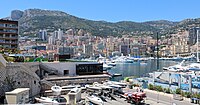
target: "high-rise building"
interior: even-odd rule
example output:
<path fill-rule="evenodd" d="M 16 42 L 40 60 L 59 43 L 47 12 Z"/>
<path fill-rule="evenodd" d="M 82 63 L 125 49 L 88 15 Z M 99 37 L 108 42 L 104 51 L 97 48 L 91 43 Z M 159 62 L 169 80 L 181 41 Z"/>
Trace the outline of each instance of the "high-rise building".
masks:
<path fill-rule="evenodd" d="M 39 33 L 39 38 L 43 41 L 47 41 L 47 31 L 45 30 L 40 30 Z"/>
<path fill-rule="evenodd" d="M 18 21 L 6 20 L 0 19 L 0 44 L 3 48 L 8 49 L 17 49 L 18 47 Z"/>
<path fill-rule="evenodd" d="M 90 42 L 89 44 L 84 44 L 83 47 L 83 53 L 89 56 L 92 56 L 94 52 L 93 51 L 93 46 Z"/>
<path fill-rule="evenodd" d="M 196 43 L 197 39 L 197 30 L 198 30 L 200 30 L 200 29 L 197 27 L 192 27 L 194 28 L 190 28 L 189 31 L 189 45 L 194 45 Z M 200 33 L 200 31 L 199 31 L 199 35 Z M 199 37 L 200 39 L 200 36 Z"/>
<path fill-rule="evenodd" d="M 49 36 L 48 40 L 48 44 L 54 45 L 55 43 L 55 39 L 53 35 L 51 36 Z"/>
<path fill-rule="evenodd" d="M 61 40 L 62 40 L 63 35 L 63 31 L 59 29 L 58 32 L 58 39 Z"/>
<path fill-rule="evenodd" d="M 59 29 L 58 31 L 54 31 L 54 37 L 59 40 L 62 40 L 63 35 L 63 31 Z"/>
<path fill-rule="evenodd" d="M 121 53 L 126 56 L 127 55 L 130 53 L 130 49 L 128 45 L 120 45 L 120 53 Z"/>

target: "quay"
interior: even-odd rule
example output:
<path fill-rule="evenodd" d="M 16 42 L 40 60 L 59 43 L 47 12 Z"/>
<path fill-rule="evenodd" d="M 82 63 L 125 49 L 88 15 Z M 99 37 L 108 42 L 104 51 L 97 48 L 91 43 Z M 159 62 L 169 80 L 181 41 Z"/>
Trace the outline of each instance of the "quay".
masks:
<path fill-rule="evenodd" d="M 50 89 L 50 87 L 56 84 L 57 85 L 62 86 L 75 85 L 79 85 L 94 84 L 92 83 L 97 82 L 101 83 L 102 81 L 106 81 L 110 79 L 110 76 L 105 74 L 100 74 L 102 75 L 98 74 L 100 75 L 89 75 L 79 76 L 75 76 L 71 77 L 67 76 L 57 77 L 59 76 L 55 77 L 49 77 L 45 78 L 42 80 L 41 81 L 42 87 L 42 91 L 44 91 Z"/>
<path fill-rule="evenodd" d="M 105 78 L 103 79 L 108 78 L 110 78 L 110 76 L 105 74 L 99 75 L 101 74 L 97 75 L 89 75 L 77 76 L 69 77 L 69 76 L 55 77 L 48 77 L 43 80 L 51 81 L 62 80 L 69 80 L 82 79 L 88 79 L 101 78 Z"/>

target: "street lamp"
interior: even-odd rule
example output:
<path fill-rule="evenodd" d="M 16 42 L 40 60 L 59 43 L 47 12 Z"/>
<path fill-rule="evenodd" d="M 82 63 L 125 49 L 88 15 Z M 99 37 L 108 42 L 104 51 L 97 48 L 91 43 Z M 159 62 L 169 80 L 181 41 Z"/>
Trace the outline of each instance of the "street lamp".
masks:
<path fill-rule="evenodd" d="M 159 103 L 159 91 L 157 89 L 157 103 Z"/>

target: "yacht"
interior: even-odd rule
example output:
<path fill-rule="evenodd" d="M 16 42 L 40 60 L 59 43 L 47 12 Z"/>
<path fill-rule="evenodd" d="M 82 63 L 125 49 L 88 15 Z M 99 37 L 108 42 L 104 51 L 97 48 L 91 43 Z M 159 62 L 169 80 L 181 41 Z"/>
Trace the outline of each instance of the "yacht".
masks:
<path fill-rule="evenodd" d="M 102 99 L 94 95 L 90 96 L 86 96 L 86 99 L 91 102 L 98 105 L 104 105 L 104 103 Z"/>
<path fill-rule="evenodd" d="M 57 104 L 59 103 L 55 100 L 51 98 L 47 97 L 42 97 L 38 98 L 35 98 L 36 101 L 40 103 L 48 103 Z"/>
<path fill-rule="evenodd" d="M 183 64 L 185 61 L 184 59 L 181 63 L 171 66 L 167 67 L 163 67 L 163 70 L 172 71 L 173 72 L 182 71 L 186 71 L 187 69 L 187 67 L 185 66 L 183 66 Z"/>
<path fill-rule="evenodd" d="M 104 63 L 103 64 L 103 70 L 105 71 L 110 69 L 114 66 L 109 66 L 108 64 Z"/>
<path fill-rule="evenodd" d="M 192 63 L 188 65 L 187 68 L 189 70 L 196 71 L 200 71 L 200 63 Z"/>
<path fill-rule="evenodd" d="M 51 87 L 51 89 L 54 95 L 59 96 L 57 95 L 61 95 L 60 94 L 62 90 L 62 89 L 59 85 L 58 87 L 55 83 L 55 85 Z"/>
<path fill-rule="evenodd" d="M 114 61 L 110 61 L 106 63 L 110 66 L 116 66 L 116 63 Z"/>
<path fill-rule="evenodd" d="M 112 61 L 116 62 L 117 63 L 133 63 L 135 61 L 133 60 L 128 58 L 130 57 L 124 56 L 123 55 L 123 54 L 119 57 L 115 57 Z"/>

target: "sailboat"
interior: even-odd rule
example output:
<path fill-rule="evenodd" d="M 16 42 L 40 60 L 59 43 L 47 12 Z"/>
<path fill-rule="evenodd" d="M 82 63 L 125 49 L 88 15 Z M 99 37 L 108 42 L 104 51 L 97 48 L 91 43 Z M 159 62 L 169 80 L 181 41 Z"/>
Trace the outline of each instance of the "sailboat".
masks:
<path fill-rule="evenodd" d="M 197 61 L 199 64 L 199 56 L 198 49 L 199 43 L 198 45 L 199 41 L 199 37 L 198 39 L 199 36 L 198 33 L 199 35 L 199 30 L 197 30 Z"/>
<path fill-rule="evenodd" d="M 199 56 L 199 52 L 198 48 L 199 44 L 198 45 L 199 41 L 198 38 L 199 40 L 199 30 L 197 30 L 197 59 L 196 57 L 197 61 L 196 63 L 192 63 L 187 66 L 188 71 L 189 70 L 196 71 L 200 71 L 200 65 Z"/>

